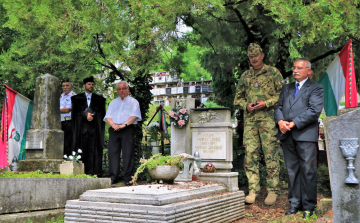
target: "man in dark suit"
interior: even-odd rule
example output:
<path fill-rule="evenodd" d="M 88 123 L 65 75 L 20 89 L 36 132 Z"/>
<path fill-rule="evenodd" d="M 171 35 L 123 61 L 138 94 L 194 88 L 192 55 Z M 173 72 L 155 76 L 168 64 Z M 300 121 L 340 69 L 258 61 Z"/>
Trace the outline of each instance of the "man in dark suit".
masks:
<path fill-rule="evenodd" d="M 99 95 L 92 93 L 94 89 L 94 77 L 90 77 L 83 80 L 83 86 L 86 92 L 71 97 L 72 103 L 72 113 L 71 113 L 73 137 L 73 143 L 72 147 L 73 151 L 78 151 L 79 147 L 82 151 L 82 160 L 84 163 L 86 174 L 101 176 L 102 174 L 102 161 L 104 138 L 105 123 L 103 121 L 105 114 L 105 98 Z"/>
<path fill-rule="evenodd" d="M 323 89 L 321 85 L 313 82 L 308 78 L 311 73 L 311 64 L 309 60 L 304 58 L 300 58 L 295 61 L 293 68 L 293 74 L 296 82 L 283 86 L 275 111 L 275 121 L 279 129 L 278 133 L 278 137 L 281 141 L 288 173 L 289 182 L 288 189 L 288 197 L 290 204 L 290 208 L 284 213 L 287 215 L 293 214 L 300 210 L 304 210 L 304 218 L 312 215 L 317 203 L 317 175 L 316 152 L 316 146 L 318 139 L 318 119 L 323 107 Z"/>

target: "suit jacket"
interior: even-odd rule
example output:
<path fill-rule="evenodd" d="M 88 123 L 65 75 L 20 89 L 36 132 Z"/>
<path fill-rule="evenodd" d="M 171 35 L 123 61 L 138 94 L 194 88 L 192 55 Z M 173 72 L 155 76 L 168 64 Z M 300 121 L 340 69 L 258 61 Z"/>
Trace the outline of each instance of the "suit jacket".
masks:
<path fill-rule="evenodd" d="M 318 119 L 322 110 L 323 106 L 323 89 L 322 85 L 315 83 L 308 79 L 303 85 L 298 93 L 294 99 L 295 86 L 295 82 L 287 85 L 284 85 L 280 94 L 277 106 L 275 107 L 274 116 L 277 127 L 278 127 L 277 123 L 281 120 L 288 121 L 294 121 L 296 126 L 292 129 L 284 134 L 281 133 L 280 128 L 277 135 L 278 139 L 283 140 L 290 134 L 291 134 L 295 141 L 307 141 L 314 142 L 318 141 Z"/>

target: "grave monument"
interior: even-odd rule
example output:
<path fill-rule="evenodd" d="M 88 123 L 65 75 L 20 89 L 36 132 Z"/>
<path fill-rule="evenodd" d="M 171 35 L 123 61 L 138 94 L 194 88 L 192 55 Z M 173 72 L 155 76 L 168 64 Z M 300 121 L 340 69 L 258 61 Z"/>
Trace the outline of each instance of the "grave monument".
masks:
<path fill-rule="evenodd" d="M 349 112 L 344 113 L 325 122 L 325 134 L 327 147 L 331 184 L 333 204 L 334 222 L 352 222 L 350 223 L 360 222 L 360 199 L 359 201 L 360 191 L 359 185 L 356 180 L 360 178 L 360 161 L 359 154 L 349 153 L 356 150 L 358 146 L 358 140 L 360 137 L 360 122 L 354 120 L 358 120 L 360 116 L 360 108 Z M 349 181 L 349 176 L 354 179 Z"/>
<path fill-rule="evenodd" d="M 201 163 L 201 168 L 203 168 L 205 164 L 212 163 L 216 169 L 216 173 L 205 173 L 201 172 L 197 179 L 201 180 L 212 181 L 223 183 L 228 187 L 229 191 L 238 191 L 238 172 L 231 172 L 233 158 L 233 154 L 231 112 L 229 108 L 195 108 L 195 100 L 192 98 L 186 98 L 185 100 L 177 99 L 172 99 L 171 104 L 172 108 L 177 107 L 175 106 L 185 107 L 190 115 L 190 120 L 188 124 L 181 128 L 171 125 L 171 155 L 178 155 L 184 153 L 192 155 L 194 154 L 196 150 L 200 153 Z M 179 176 L 175 181 L 181 176 Z"/>
<path fill-rule="evenodd" d="M 26 159 L 22 161 L 19 161 L 18 171 L 31 171 L 40 170 L 44 172 L 51 172 L 58 173 L 60 172 L 59 165 L 62 163 L 64 134 L 61 128 L 59 104 L 60 88 L 59 90 L 60 83 L 59 79 L 49 74 L 45 74 L 37 78 L 36 81 L 31 127 L 27 132 L 26 139 Z"/>

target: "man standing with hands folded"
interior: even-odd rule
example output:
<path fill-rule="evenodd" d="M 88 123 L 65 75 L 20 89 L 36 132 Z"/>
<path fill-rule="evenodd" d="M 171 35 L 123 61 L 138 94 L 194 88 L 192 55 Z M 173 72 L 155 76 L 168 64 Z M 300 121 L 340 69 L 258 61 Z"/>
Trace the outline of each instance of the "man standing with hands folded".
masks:
<path fill-rule="evenodd" d="M 260 178 L 259 171 L 260 153 L 262 152 L 264 156 L 264 160 L 266 164 L 267 178 L 266 177 L 268 195 L 265 201 L 265 205 L 272 205 L 276 203 L 277 195 L 279 190 L 278 186 L 280 169 L 278 152 L 279 144 L 276 135 L 277 130 L 274 121 L 274 107 L 278 100 L 282 86 L 281 81 L 283 75 L 274 67 L 263 64 L 264 54 L 260 46 L 255 43 L 251 43 L 248 48 L 248 57 L 252 67 L 241 75 L 235 96 L 234 105 L 244 111 L 244 133 L 243 138 L 245 149 L 245 155 L 244 166 L 249 184 L 249 193 L 245 199 L 245 203 L 250 204 L 254 203 L 260 191 Z"/>
<path fill-rule="evenodd" d="M 284 214 L 289 215 L 294 214 L 298 211 L 304 210 L 303 218 L 306 218 L 312 215 L 317 203 L 317 174 L 316 151 L 316 145 L 318 141 L 318 119 L 323 107 L 323 88 L 320 84 L 312 82 L 308 77 L 311 73 L 311 64 L 309 60 L 304 58 L 300 58 L 295 61 L 293 68 L 293 75 L 296 82 L 284 86 L 281 92 L 275 111 L 275 121 L 279 127 L 278 137 L 281 141 L 289 177 L 288 196 L 290 207 Z"/>
<path fill-rule="evenodd" d="M 129 187 L 135 164 L 135 144 L 134 140 L 135 130 L 135 125 L 139 121 L 141 121 L 141 114 L 138 101 L 129 95 L 129 87 L 126 81 L 122 81 L 117 84 L 117 92 L 119 97 L 110 102 L 107 112 L 104 119 L 110 125 L 109 132 L 108 154 L 109 160 L 109 175 L 111 178 L 111 183 L 113 184 L 117 183 L 120 169 L 120 152 L 122 151 L 125 185 Z"/>

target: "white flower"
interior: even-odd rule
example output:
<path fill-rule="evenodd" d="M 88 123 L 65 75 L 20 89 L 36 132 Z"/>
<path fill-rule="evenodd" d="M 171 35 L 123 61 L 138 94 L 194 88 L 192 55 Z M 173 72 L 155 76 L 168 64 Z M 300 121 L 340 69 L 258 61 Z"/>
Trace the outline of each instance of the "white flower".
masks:
<path fill-rule="evenodd" d="M 72 155 L 75 156 L 76 154 L 75 150 L 74 152 L 73 150 Z"/>
<path fill-rule="evenodd" d="M 69 158 L 71 160 L 73 160 L 73 156 L 70 155 Z"/>
<path fill-rule="evenodd" d="M 81 159 L 81 155 L 79 155 L 78 154 L 77 159 Z"/>
<path fill-rule="evenodd" d="M 66 154 L 62 157 L 65 159 L 67 159 L 68 158 Z"/>
<path fill-rule="evenodd" d="M 78 149 L 78 153 L 82 153 L 82 150 L 80 149 Z"/>

